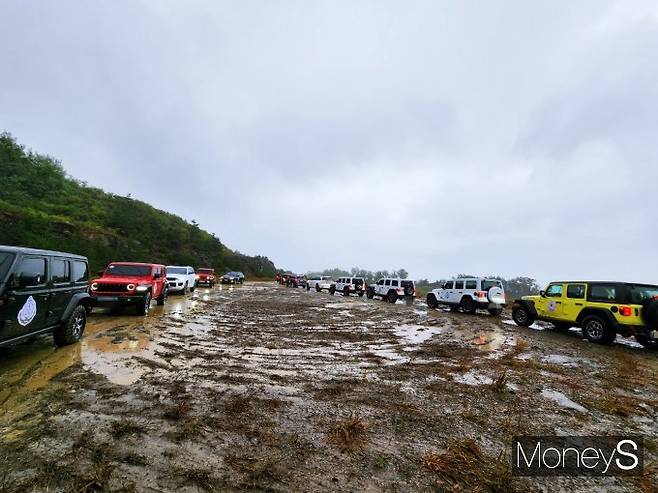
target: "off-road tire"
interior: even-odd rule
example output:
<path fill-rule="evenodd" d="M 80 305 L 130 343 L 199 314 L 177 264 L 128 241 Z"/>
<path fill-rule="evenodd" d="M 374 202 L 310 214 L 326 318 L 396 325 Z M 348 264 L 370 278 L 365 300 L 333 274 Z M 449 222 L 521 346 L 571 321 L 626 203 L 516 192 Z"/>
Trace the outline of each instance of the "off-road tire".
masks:
<path fill-rule="evenodd" d="M 330 286 L 329 291 L 330 295 L 334 295 L 336 291 L 336 290 L 335 286 Z"/>
<path fill-rule="evenodd" d="M 524 306 L 520 306 L 513 309 L 512 313 L 512 317 L 514 321 L 518 326 L 527 327 L 531 326 L 535 321 L 535 319 L 530 311 Z"/>
<path fill-rule="evenodd" d="M 375 294 L 373 289 L 372 288 L 368 288 L 366 295 L 368 299 L 373 299 Z"/>
<path fill-rule="evenodd" d="M 432 309 L 436 309 L 438 306 L 438 301 L 433 293 L 429 293 L 426 298 L 426 302 L 429 308 Z"/>
<path fill-rule="evenodd" d="M 410 286 L 408 286 L 404 288 L 404 294 L 409 297 L 413 296 L 413 288 Z"/>
<path fill-rule="evenodd" d="M 69 317 L 60 324 L 53 332 L 54 341 L 57 346 L 63 346 L 73 344 L 79 341 L 84 331 L 86 324 L 87 313 L 85 307 L 79 304 L 72 312 Z"/>
<path fill-rule="evenodd" d="M 647 327 L 648 327 L 652 330 L 654 329 L 658 329 L 658 299 L 654 299 L 645 303 L 642 309 L 642 319 Z"/>
<path fill-rule="evenodd" d="M 306 290 L 309 291 L 310 291 L 310 286 L 307 282 L 306 286 Z"/>
<path fill-rule="evenodd" d="M 464 313 L 473 314 L 476 312 L 477 306 L 473 300 L 469 297 L 465 297 L 461 299 L 460 306 L 461 308 Z"/>
<path fill-rule="evenodd" d="M 315 287 L 316 292 L 319 292 L 317 293 L 321 292 L 321 289 L 319 285 L 317 283 Z"/>
<path fill-rule="evenodd" d="M 638 343 L 639 343 L 646 348 L 652 350 L 658 350 L 658 340 L 652 339 L 648 337 L 650 336 L 644 335 L 640 335 L 638 334 L 634 336 Z"/>
<path fill-rule="evenodd" d="M 350 293 L 350 291 L 348 287 L 346 285 L 343 290 L 343 296 L 348 297 L 349 297 Z"/>
<path fill-rule="evenodd" d="M 490 315 L 495 316 L 499 316 L 502 314 L 503 310 L 502 308 L 488 308 L 488 311 Z"/>
<path fill-rule="evenodd" d="M 168 289 L 164 288 L 162 293 L 161 294 L 157 299 L 156 297 L 156 302 L 157 306 L 161 306 L 165 305 L 166 302 L 168 297 Z"/>
<path fill-rule="evenodd" d="M 137 315 L 146 315 L 150 309 L 150 305 L 152 296 L 150 291 L 147 291 L 143 298 L 136 306 L 136 311 Z"/>
<path fill-rule="evenodd" d="M 358 294 L 359 297 L 363 297 L 365 293 L 364 291 L 360 291 Z"/>
<path fill-rule="evenodd" d="M 596 315 L 586 317 L 583 321 L 582 328 L 583 336 L 591 342 L 607 345 L 612 343 L 616 337 L 616 332 L 604 318 Z"/>
<path fill-rule="evenodd" d="M 191 293 L 195 292 L 197 285 L 195 282 L 194 285 L 190 287 L 190 291 Z"/>
<path fill-rule="evenodd" d="M 187 283 L 186 283 L 183 289 L 183 293 L 181 294 L 186 295 L 187 295 L 189 290 L 188 285 Z"/>
<path fill-rule="evenodd" d="M 386 298 L 389 303 L 393 304 L 397 302 L 398 296 L 396 292 L 392 290 L 390 290 L 387 295 Z"/>

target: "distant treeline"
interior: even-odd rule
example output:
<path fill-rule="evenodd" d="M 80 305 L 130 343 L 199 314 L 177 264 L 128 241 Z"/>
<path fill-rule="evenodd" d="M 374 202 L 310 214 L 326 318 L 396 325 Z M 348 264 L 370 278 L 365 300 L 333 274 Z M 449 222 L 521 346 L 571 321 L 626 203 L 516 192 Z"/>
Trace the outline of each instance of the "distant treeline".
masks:
<path fill-rule="evenodd" d="M 67 176 L 60 163 L 52 158 L 29 151 L 17 143 L 9 133 L 1 133 L 0 138 L 0 244 L 24 246 L 57 250 L 85 255 L 89 258 L 93 271 L 103 268 L 111 261 L 135 261 L 190 265 L 197 267 L 213 267 L 219 271 L 240 270 L 248 276 L 273 277 L 276 270 L 274 264 L 266 257 L 244 255 L 228 248 L 215 236 L 201 229 L 194 221 L 190 223 L 177 216 L 157 209 L 141 201 L 108 193 Z"/>
<path fill-rule="evenodd" d="M 371 271 L 354 267 L 349 271 L 338 268 L 326 269 L 320 272 L 309 272 L 305 274 L 309 277 L 320 276 L 330 276 L 334 279 L 345 276 L 360 277 L 364 277 L 367 283 L 373 283 L 383 277 L 398 277 L 404 279 L 408 278 L 408 273 L 406 269 Z M 508 297 L 515 298 L 538 293 L 540 288 L 535 279 L 527 277 L 519 277 L 508 279 L 498 276 L 487 276 L 485 277 L 498 279 L 503 282 Z M 424 293 L 443 285 L 447 279 L 432 281 L 425 279 L 417 279 L 416 286 L 419 293 Z M 453 277 L 479 277 L 465 274 L 458 274 Z"/>

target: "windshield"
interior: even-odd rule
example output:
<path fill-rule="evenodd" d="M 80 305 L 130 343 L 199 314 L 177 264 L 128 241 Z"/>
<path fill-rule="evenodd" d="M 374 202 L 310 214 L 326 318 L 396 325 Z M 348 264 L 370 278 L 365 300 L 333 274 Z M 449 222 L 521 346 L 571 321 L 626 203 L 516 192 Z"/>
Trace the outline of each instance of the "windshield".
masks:
<path fill-rule="evenodd" d="M 498 280 L 483 280 L 482 283 L 482 289 L 483 291 L 487 291 L 492 287 L 496 286 L 502 288 L 502 282 Z"/>
<path fill-rule="evenodd" d="M 187 274 L 187 269 L 182 267 L 167 267 L 167 273 L 170 274 Z"/>
<path fill-rule="evenodd" d="M 12 263 L 14 258 L 14 254 L 4 252 L 0 252 L 0 282 L 2 282 L 5 278 Z"/>
<path fill-rule="evenodd" d="M 201 268 L 203 269 L 198 269 L 198 273 L 207 274 L 212 274 L 213 272 L 213 270 L 211 269 L 205 269 Z"/>
<path fill-rule="evenodd" d="M 238 275 L 236 272 L 231 271 L 226 274 L 226 276 L 230 276 L 234 277 Z"/>
<path fill-rule="evenodd" d="M 631 295 L 631 304 L 642 304 L 643 302 L 658 296 L 658 286 L 645 286 L 638 285 L 630 287 Z"/>
<path fill-rule="evenodd" d="M 111 264 L 108 268 L 105 273 L 106 276 L 137 276 L 139 277 L 150 276 L 151 272 L 151 266 L 127 265 L 115 264 Z"/>

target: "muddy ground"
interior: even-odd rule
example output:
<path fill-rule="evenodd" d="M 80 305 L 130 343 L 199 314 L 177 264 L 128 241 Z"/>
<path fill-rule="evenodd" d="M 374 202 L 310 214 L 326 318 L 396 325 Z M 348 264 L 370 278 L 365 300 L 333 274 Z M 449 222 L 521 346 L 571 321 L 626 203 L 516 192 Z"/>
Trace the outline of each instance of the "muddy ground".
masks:
<path fill-rule="evenodd" d="M 658 454 L 658 355 L 631 343 L 602 347 L 586 343 L 576 330 L 563 334 L 543 328 L 521 329 L 503 318 L 428 310 L 423 303 L 396 303 L 311 292 L 257 282 L 232 289 L 198 290 L 192 297 L 172 296 L 167 306 L 154 308 L 147 317 L 93 312 L 82 343 L 56 350 L 46 336 L 0 353 L 0 492 L 13 491 L 285 491 L 657 491 L 655 460 Z M 581 478 L 521 479 L 510 476 L 510 438 L 520 434 L 601 435 L 639 434 L 645 437 L 648 464 L 643 477 L 591 479 Z"/>

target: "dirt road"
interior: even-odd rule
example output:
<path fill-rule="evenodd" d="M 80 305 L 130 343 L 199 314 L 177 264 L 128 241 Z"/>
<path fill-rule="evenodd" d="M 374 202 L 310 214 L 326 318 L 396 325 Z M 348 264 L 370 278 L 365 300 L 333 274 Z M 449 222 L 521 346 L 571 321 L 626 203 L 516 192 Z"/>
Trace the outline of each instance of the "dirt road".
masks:
<path fill-rule="evenodd" d="M 47 337 L 0 353 L 0 492 L 9 491 L 398 491 L 655 491 L 658 447 L 658 355 L 633 345 L 596 346 L 583 341 L 576 331 L 564 334 L 540 328 L 522 329 L 487 314 L 472 316 L 429 309 L 421 303 L 391 305 L 382 301 L 295 290 L 262 282 L 229 289 L 199 290 L 191 297 L 171 297 L 168 306 L 154 308 L 146 318 L 93 313 L 82 343 L 56 350 Z M 518 479 L 510 476 L 510 438 L 520 434 L 645 435 L 648 453 L 646 475 L 639 478 Z"/>

